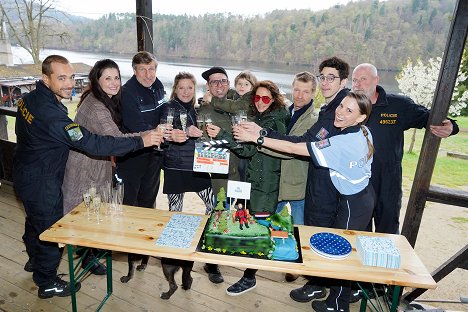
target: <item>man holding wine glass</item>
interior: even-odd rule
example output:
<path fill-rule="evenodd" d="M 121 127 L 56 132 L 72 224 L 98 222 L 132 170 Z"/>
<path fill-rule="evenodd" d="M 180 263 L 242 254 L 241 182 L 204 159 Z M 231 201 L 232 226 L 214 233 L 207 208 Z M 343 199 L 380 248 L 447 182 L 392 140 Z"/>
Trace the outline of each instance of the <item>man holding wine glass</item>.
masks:
<path fill-rule="evenodd" d="M 146 131 L 157 127 L 160 120 L 161 108 L 165 101 L 165 93 L 164 88 L 161 82 L 156 76 L 156 72 L 158 63 L 154 55 L 145 51 L 136 53 L 132 60 L 132 64 L 134 75 L 122 86 L 122 103 L 121 107 L 122 121 L 122 132 L 127 133 L 133 133 Z M 149 148 L 121 157 L 117 159 L 117 172 L 125 185 L 124 204 L 148 208 L 154 208 L 157 195 L 160 183 L 160 174 L 162 166 L 163 156 L 161 152 L 153 148 Z"/>

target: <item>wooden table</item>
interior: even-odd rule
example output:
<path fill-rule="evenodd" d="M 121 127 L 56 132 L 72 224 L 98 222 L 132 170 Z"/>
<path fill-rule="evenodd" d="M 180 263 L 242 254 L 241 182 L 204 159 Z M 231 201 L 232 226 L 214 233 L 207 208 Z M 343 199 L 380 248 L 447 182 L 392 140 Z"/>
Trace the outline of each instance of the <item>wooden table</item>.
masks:
<path fill-rule="evenodd" d="M 68 245 L 69 268 L 71 281 L 75 280 L 73 261 L 73 245 L 140 254 L 231 266 L 331 278 L 384 284 L 396 286 L 394 291 L 395 295 L 392 300 L 392 309 L 396 311 L 401 286 L 430 289 L 436 288 L 437 285 L 404 236 L 305 226 L 298 226 L 303 262 L 299 263 L 276 261 L 199 252 L 196 249 L 208 217 L 202 215 L 202 220 L 190 247 L 185 249 L 162 247 L 155 244 L 166 224 L 174 213 L 162 210 L 127 206 L 123 206 L 123 213 L 119 216 L 101 216 L 103 220 L 100 224 L 96 224 L 95 220 L 88 220 L 85 206 L 81 204 L 40 235 L 41 240 L 59 243 Z M 401 267 L 397 269 L 389 269 L 362 265 L 355 248 L 357 235 L 364 235 L 383 236 L 391 239 L 399 250 L 401 255 Z M 353 247 L 351 255 L 343 260 L 329 260 L 322 257 L 311 250 L 309 243 L 310 236 L 315 233 L 324 231 L 338 234 L 348 239 Z M 107 294 L 98 308 L 98 311 L 112 293 L 112 257 L 109 252 L 106 256 L 107 271 Z M 72 303 L 73 311 L 77 311 L 74 283 L 72 282 Z M 361 302 L 361 310 L 365 309 L 366 299 Z"/>

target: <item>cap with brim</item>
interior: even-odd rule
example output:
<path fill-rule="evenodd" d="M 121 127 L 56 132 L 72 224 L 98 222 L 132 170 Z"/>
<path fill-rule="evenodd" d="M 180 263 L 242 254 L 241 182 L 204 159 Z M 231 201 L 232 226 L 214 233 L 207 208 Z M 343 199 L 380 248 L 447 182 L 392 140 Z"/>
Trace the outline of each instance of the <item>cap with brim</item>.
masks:
<path fill-rule="evenodd" d="M 210 75 L 218 73 L 221 73 L 226 75 L 226 77 L 228 77 L 227 73 L 224 68 L 220 67 L 213 67 L 208 70 L 202 73 L 202 77 L 207 81 L 209 80 Z"/>

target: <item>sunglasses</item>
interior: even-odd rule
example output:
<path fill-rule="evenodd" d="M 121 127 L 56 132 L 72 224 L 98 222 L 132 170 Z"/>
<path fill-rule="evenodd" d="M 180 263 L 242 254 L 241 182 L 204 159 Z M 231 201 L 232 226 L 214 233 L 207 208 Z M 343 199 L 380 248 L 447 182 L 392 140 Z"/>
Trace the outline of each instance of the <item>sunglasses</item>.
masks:
<path fill-rule="evenodd" d="M 272 100 L 273 99 L 267 96 L 265 96 L 255 95 L 254 100 L 256 102 L 260 102 L 258 101 L 262 100 L 264 104 L 269 104 Z"/>

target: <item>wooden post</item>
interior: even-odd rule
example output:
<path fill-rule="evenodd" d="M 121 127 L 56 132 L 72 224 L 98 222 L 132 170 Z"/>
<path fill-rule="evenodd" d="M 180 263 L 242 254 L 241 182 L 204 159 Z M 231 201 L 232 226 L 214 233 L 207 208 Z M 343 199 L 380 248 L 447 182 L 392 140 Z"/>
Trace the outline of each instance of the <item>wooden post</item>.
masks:
<path fill-rule="evenodd" d="M 421 221 L 423 212 L 426 202 L 429 187 L 440 144 L 440 138 L 432 135 L 429 129 L 429 125 L 434 124 L 440 125 L 446 117 L 448 112 L 455 83 L 461 60 L 462 55 L 466 40 L 468 24 L 468 0 L 458 0 L 455 7 L 454 14 L 441 66 L 440 72 L 429 118 L 414 179 L 402 230 L 402 234 L 407 238 L 410 243 L 414 248 Z"/>
<path fill-rule="evenodd" d="M 145 51 L 153 53 L 153 30 L 152 7 L 152 0 L 136 0 L 136 15 L 137 37 L 137 51 Z"/>

